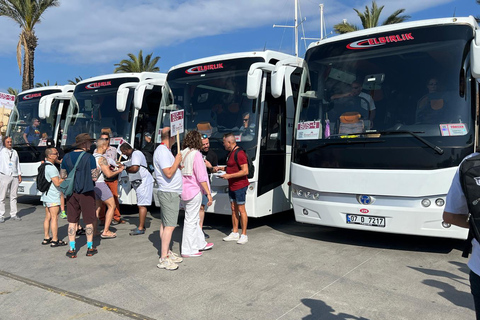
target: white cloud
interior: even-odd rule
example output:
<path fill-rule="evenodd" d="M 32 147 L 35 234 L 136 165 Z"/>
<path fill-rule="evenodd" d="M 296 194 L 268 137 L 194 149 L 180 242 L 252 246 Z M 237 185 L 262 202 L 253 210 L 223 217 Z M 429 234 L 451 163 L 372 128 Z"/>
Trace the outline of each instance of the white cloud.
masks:
<path fill-rule="evenodd" d="M 59 8 L 51 8 L 45 13 L 43 21 L 35 27 L 39 41 L 38 52 L 48 53 L 59 61 L 85 64 L 117 61 L 130 52 L 135 53 L 142 48 L 146 54 L 152 52 L 154 48 L 171 45 L 191 39 L 231 32 L 245 28 L 253 28 L 278 24 L 293 24 L 293 0 L 222 0 L 186 1 L 164 0 L 160 1 L 150 0 L 133 1 L 125 0 L 63 0 Z M 358 18 L 352 8 L 356 7 L 362 11 L 366 4 L 371 5 L 371 1 L 366 1 L 360 6 L 356 0 L 346 0 L 341 2 L 334 0 L 324 0 L 326 20 L 330 27 L 346 18 L 350 22 L 359 24 Z M 18 39 L 19 29 L 15 22 L 0 16 L 0 55 L 10 55 L 15 52 Z M 408 14 L 454 0 L 430 0 L 399 2 L 395 0 L 382 0 L 385 17 L 400 7 L 408 8 Z M 318 5 L 311 1 L 302 1 L 301 10 L 307 20 L 304 27 L 308 30 L 319 30 L 319 12 Z"/>

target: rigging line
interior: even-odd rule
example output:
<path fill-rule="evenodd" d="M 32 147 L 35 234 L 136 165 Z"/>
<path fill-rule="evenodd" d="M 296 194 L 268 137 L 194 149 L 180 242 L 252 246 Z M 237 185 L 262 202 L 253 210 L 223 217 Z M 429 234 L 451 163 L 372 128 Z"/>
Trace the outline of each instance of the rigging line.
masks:
<path fill-rule="evenodd" d="M 302 29 L 303 39 L 305 51 L 307 50 L 307 48 L 305 32 L 303 21 L 301 7 L 300 0 L 298 0 L 298 6 L 300 17 L 300 21 Z M 300 52 L 299 55 L 300 57 Z"/>

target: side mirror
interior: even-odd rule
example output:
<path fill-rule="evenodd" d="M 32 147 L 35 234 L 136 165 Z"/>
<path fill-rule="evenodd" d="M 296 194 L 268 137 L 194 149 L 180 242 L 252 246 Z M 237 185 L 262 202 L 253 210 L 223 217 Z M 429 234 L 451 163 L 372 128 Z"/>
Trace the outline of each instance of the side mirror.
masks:
<path fill-rule="evenodd" d="M 135 82 L 131 82 L 129 83 L 125 83 L 119 86 L 119 88 L 117 91 L 116 103 L 116 107 L 119 112 L 123 112 L 126 110 L 126 106 L 130 89 L 130 88 L 134 88 L 139 84 Z"/>
<path fill-rule="evenodd" d="M 474 38 L 471 43 L 470 61 L 471 67 L 471 72 L 473 77 L 479 80 L 480 76 L 480 35 L 478 31 L 477 31 Z"/>
<path fill-rule="evenodd" d="M 134 100 L 133 101 L 135 109 L 140 110 L 142 106 L 143 102 L 143 99 L 145 91 L 148 90 L 152 89 L 155 85 L 159 86 L 163 86 L 165 84 L 166 76 L 167 75 L 164 75 L 159 78 L 149 79 L 141 81 L 136 87 L 135 90 Z"/>
<path fill-rule="evenodd" d="M 255 69 L 253 72 L 249 72 L 247 76 L 247 97 L 250 99 L 254 99 L 258 98 L 260 91 L 260 89 L 263 71 L 259 69 Z"/>

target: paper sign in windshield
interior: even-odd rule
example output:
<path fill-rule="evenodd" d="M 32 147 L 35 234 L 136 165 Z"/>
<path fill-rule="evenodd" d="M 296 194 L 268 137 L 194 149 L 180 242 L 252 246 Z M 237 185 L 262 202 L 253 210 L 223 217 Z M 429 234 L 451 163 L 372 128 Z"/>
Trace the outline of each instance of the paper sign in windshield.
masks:
<path fill-rule="evenodd" d="M 463 123 L 456 123 L 454 124 L 440 124 L 441 135 L 444 136 L 459 136 L 466 135 L 468 131 L 466 125 Z"/>
<path fill-rule="evenodd" d="M 306 122 L 302 122 L 297 125 L 297 139 L 300 140 L 319 139 L 320 137 L 321 128 L 320 121 L 308 121 Z"/>

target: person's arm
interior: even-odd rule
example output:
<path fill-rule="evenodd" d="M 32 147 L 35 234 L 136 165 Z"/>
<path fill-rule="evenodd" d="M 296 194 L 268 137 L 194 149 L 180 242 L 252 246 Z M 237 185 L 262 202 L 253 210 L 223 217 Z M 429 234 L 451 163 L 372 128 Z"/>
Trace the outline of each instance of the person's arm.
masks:
<path fill-rule="evenodd" d="M 179 153 L 175 156 L 175 160 L 172 166 L 167 168 L 163 168 L 162 170 L 165 175 L 168 179 L 171 179 L 179 167 L 182 160 L 182 156 L 181 153 Z"/>
<path fill-rule="evenodd" d="M 211 195 L 211 193 L 208 187 L 208 186 L 207 182 L 202 182 L 200 183 L 204 190 L 207 195 L 208 201 L 207 205 L 210 206 L 212 205 L 213 199 Z"/>
<path fill-rule="evenodd" d="M 64 180 L 67 178 L 67 173 L 66 169 L 63 169 L 63 167 L 60 171 L 60 178 Z"/>
<path fill-rule="evenodd" d="M 51 182 L 57 187 L 59 187 L 64 180 L 65 179 L 62 179 L 58 176 L 53 177 L 51 178 Z"/>
<path fill-rule="evenodd" d="M 123 166 L 120 166 L 118 170 L 116 171 L 111 170 L 110 167 L 110 166 L 106 158 L 104 157 L 100 157 L 98 161 L 99 163 L 100 168 L 106 178 L 111 178 L 116 176 L 123 171 Z"/>
<path fill-rule="evenodd" d="M 469 214 L 456 214 L 445 211 L 443 213 L 443 220 L 447 223 L 458 226 L 464 228 L 469 228 L 468 215 Z"/>
<path fill-rule="evenodd" d="M 237 178 L 245 176 L 249 175 L 248 174 L 248 163 L 244 164 L 241 164 L 240 167 L 241 168 L 238 172 L 230 174 L 225 174 L 221 176 L 220 177 L 227 180 L 233 178 Z"/>

